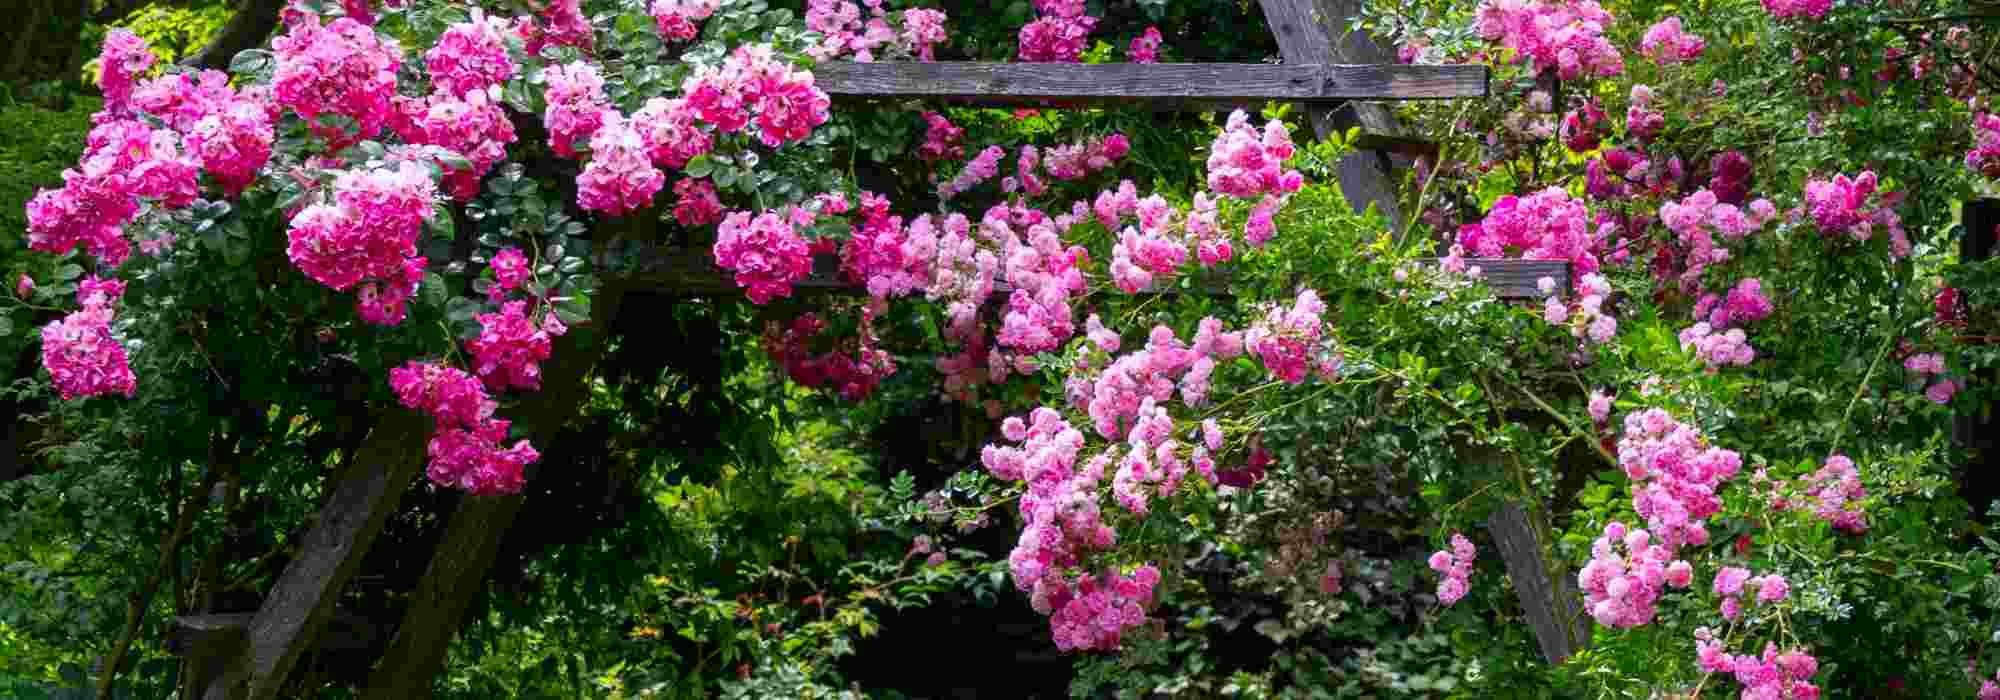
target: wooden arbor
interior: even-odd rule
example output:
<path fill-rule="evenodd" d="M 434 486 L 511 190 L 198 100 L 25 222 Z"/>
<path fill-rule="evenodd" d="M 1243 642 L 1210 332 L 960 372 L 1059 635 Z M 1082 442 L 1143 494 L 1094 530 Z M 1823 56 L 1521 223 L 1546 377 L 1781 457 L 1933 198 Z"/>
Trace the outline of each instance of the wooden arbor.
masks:
<path fill-rule="evenodd" d="M 1403 138 L 1388 110 L 1361 100 L 1479 98 L 1488 94 L 1485 66 L 1395 66 L 1365 35 L 1336 36 L 1332 23 L 1353 14 L 1358 0 L 1260 0 L 1286 61 L 1280 64 L 1176 64 L 828 63 L 815 68 L 816 82 L 832 96 L 847 100 L 955 99 L 993 105 L 1043 102 L 1141 104 L 1163 109 L 1202 109 L 1277 101 L 1302 102 L 1319 137 L 1357 125 L 1379 145 Z M 424 420 L 393 409 L 376 423 L 327 497 L 300 549 L 254 614 L 181 617 L 176 648 L 189 657 L 190 689 L 208 700 L 275 698 L 304 655 L 318 648 L 343 646 L 346 627 L 333 624 L 335 604 L 423 466 Z M 451 640 L 481 592 L 503 535 L 522 507 L 522 496 L 464 499 L 410 599 L 395 636 L 371 673 L 364 698 L 401 700 L 427 697 Z M 585 327 L 560 340 L 542 392 L 520 410 L 519 425 L 550 434 L 582 405 L 586 377 L 603 353 L 604 339 Z M 608 274 L 592 314 L 595 328 L 608 328 L 625 290 L 651 282 L 715 295 L 739 292 L 708 260 L 661 260 L 648 271 L 622 279 Z M 1339 163 L 1340 184 L 1349 201 L 1400 221 L 1384 153 L 1355 153 Z M 1567 279 L 1566 265 L 1559 261 L 1481 260 L 1481 264 L 1503 297 L 1533 297 L 1535 279 L 1545 276 Z M 838 286 L 825 273 L 807 286 Z"/>

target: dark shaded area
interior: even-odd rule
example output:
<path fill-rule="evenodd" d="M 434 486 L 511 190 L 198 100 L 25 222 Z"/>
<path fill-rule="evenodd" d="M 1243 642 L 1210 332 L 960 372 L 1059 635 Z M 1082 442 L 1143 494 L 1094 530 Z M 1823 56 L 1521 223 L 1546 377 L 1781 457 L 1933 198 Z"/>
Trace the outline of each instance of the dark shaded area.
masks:
<path fill-rule="evenodd" d="M 1954 418 L 1953 435 L 1959 446 L 1974 450 L 1974 456 L 1966 463 L 1961 479 L 1961 495 L 1971 507 L 1973 519 L 1990 526 L 1993 520 L 1988 516 L 1989 506 L 2000 497 L 2000 465 L 1994 458 L 2000 447 L 2000 421 L 1996 421 L 1992 405 L 1962 412 Z M 1961 260 L 1969 262 L 1990 259 L 2000 241 L 2000 199 L 1980 199 L 1966 202 L 1963 209 L 1964 229 L 1960 253 Z M 1991 387 L 2000 379 L 2000 373 L 1993 368 L 1975 371 L 1974 382 Z"/>

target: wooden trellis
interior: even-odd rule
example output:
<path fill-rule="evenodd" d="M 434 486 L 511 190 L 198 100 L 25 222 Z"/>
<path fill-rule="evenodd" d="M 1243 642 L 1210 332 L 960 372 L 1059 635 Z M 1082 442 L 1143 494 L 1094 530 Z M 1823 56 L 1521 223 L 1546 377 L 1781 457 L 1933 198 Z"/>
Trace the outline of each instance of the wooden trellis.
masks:
<path fill-rule="evenodd" d="M 1318 137 L 1359 125 L 1370 144 L 1387 145 L 1407 141 L 1389 111 L 1368 100 L 1480 98 L 1488 94 L 1488 70 L 1480 65 L 1397 66 L 1366 36 L 1337 31 L 1338 23 L 1355 13 L 1359 0 L 1259 0 L 1286 62 L 1278 64 L 1127 64 L 1103 65 L 978 63 L 825 63 L 814 68 L 817 84 L 843 100 L 952 100 L 981 104 L 1051 103 L 1140 105 L 1168 111 L 1281 101 L 1303 103 Z M 195 686 L 208 700 L 273 699 L 306 652 L 343 643 L 327 637 L 336 602 L 422 467 L 423 422 L 396 411 L 380 418 L 326 502 L 298 552 L 255 613 L 181 618 L 178 648 L 204 670 Z M 521 497 L 465 498 L 451 524 L 363 698 L 426 698 L 449 643 L 486 578 L 501 538 L 519 510 Z M 609 275 L 592 319 L 607 328 L 624 289 L 663 285 L 703 296 L 739 294 L 727 275 L 704 256 L 654 256 L 636 275 Z M 1351 153 L 1338 166 L 1339 183 L 1350 202 L 1400 221 L 1386 152 Z M 575 411 L 587 393 L 560 388 L 580 382 L 603 348 L 584 350 L 559 343 L 557 365 L 572 369 L 551 372 L 532 412 L 545 431 Z M 1534 298 L 1536 280 L 1547 275 L 1567 283 L 1567 265 L 1558 261 L 1476 260 L 1502 297 Z M 849 287 L 826 264 L 799 287 L 825 289 Z M 1537 572 L 1516 570 L 1511 555 L 1508 568 L 1517 578 Z"/>

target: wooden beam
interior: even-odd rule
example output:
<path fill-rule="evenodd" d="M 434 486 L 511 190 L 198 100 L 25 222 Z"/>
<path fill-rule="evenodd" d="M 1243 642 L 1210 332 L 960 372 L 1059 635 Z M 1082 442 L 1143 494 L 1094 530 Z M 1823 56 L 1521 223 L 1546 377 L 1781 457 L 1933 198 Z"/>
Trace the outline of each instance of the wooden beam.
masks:
<path fill-rule="evenodd" d="M 318 513 L 316 522 L 300 543 L 299 554 L 285 569 L 246 628 L 246 645 L 229 666 L 221 682 L 211 684 L 204 696 L 208 700 L 268 700 L 277 696 L 300 657 L 317 644 L 318 637 L 333 614 L 335 602 L 406 491 L 423 467 L 430 421 L 421 415 L 393 408 L 382 417 L 353 456 L 333 492 Z"/>
<path fill-rule="evenodd" d="M 718 268 L 710 254 L 683 250 L 646 255 L 636 270 L 606 274 L 619 276 L 636 286 L 695 296 L 737 296 L 743 293 L 729 272 Z M 1569 289 L 1569 265 L 1565 261 L 1492 258 L 1467 258 L 1467 265 L 1481 267 L 1482 277 L 1499 298 L 1513 300 L 1534 300 L 1543 298 L 1537 283 L 1541 277 L 1554 278 L 1559 289 Z M 794 284 L 796 293 L 861 293 L 861 287 L 850 282 L 839 272 L 837 260 L 831 255 L 815 255 L 815 269 L 809 277 Z M 1191 293 L 1230 296 L 1225 284 L 1200 285 Z M 1012 293 L 1005 281 L 995 281 L 994 295 L 1002 296 Z M 1183 293 L 1177 288 L 1159 293 Z"/>
<path fill-rule="evenodd" d="M 1552 665 L 1560 665 L 1576 652 L 1589 644 L 1592 619 L 1583 615 L 1580 594 L 1570 587 L 1571 576 L 1552 576 L 1543 558 L 1544 547 L 1539 542 L 1527 513 L 1518 502 L 1512 500 L 1503 503 L 1489 515 L 1488 524 L 1512 584 L 1546 661 Z"/>
<path fill-rule="evenodd" d="M 1482 97 L 1488 94 L 1488 69 L 1481 65 L 1342 65 L 1322 62 L 1290 64 L 1174 63 L 1053 64 L 972 62 L 826 62 L 813 67 L 815 83 L 832 97 L 870 99 L 955 99 L 988 104 L 1185 102 L 1189 103 L 1289 101 L 1323 105 L 1349 100 L 1401 100 Z"/>

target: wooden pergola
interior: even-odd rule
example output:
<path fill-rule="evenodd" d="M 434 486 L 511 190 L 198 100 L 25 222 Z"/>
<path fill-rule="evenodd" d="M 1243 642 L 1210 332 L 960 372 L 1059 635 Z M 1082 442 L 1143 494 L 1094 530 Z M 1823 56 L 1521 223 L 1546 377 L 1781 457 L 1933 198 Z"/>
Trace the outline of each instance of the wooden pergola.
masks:
<path fill-rule="evenodd" d="M 827 63 L 815 67 L 816 82 L 831 95 L 842 100 L 952 100 L 993 105 L 1047 103 L 1141 105 L 1160 110 L 1194 110 L 1285 101 L 1304 104 L 1317 137 L 1358 126 L 1379 147 L 1410 141 L 1387 109 L 1369 101 L 1478 98 L 1488 95 L 1488 69 L 1482 65 L 1400 66 L 1366 36 L 1336 30 L 1357 8 L 1359 0 L 1259 0 L 1285 60 L 1276 64 L 1209 64 Z M 393 411 L 380 417 L 326 498 L 316 520 L 257 611 L 180 617 L 170 642 L 188 660 L 192 685 L 207 700 L 265 700 L 276 697 L 301 658 L 313 649 L 350 647 L 359 627 L 336 619 L 336 602 L 422 469 L 426 422 L 413 414 Z M 480 594 L 503 536 L 522 507 L 523 496 L 465 498 L 449 522 L 443 539 L 408 603 L 403 621 L 373 671 L 363 697 L 374 700 L 426 698 L 451 640 Z M 548 369 L 534 410 L 519 423 L 547 431 L 573 414 L 588 395 L 581 387 L 593 363 L 573 360 L 572 343 L 563 342 Z M 1338 164 L 1339 185 L 1350 202 L 1402 221 L 1385 151 L 1351 153 Z M 708 258 L 657 256 L 632 276 L 647 283 L 711 296 L 741 293 Z M 1564 261 L 1476 260 L 1502 298 L 1536 298 L 1535 281 L 1542 277 L 1569 278 Z M 1537 581 L 1546 592 L 1550 582 L 1526 522 L 1495 517 L 1495 531 L 1519 532 L 1521 555 L 1508 555 L 1509 572 L 1518 581 Z M 610 318 L 621 302 L 622 292 L 607 288 L 594 300 L 593 319 Z M 849 287 L 824 266 L 799 287 L 829 289 Z M 1552 659 L 1567 655 L 1567 643 L 1553 651 L 1545 639 L 1544 650 Z M 1554 610 L 1542 605 L 1544 620 L 1555 620 Z"/>

